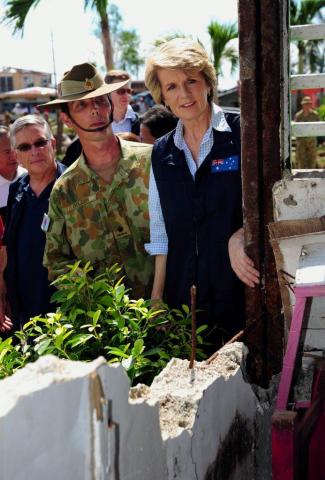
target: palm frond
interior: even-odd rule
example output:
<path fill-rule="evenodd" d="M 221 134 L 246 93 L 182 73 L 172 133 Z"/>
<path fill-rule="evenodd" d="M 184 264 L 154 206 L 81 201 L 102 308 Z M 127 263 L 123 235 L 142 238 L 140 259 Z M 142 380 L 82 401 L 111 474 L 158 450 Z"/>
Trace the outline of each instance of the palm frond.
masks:
<path fill-rule="evenodd" d="M 30 10 L 35 7 L 39 4 L 40 0 L 10 0 L 5 3 L 5 8 L 6 8 L 4 17 L 2 21 L 3 22 L 14 25 L 14 33 L 21 32 L 22 36 L 25 24 L 26 18 Z"/>
<path fill-rule="evenodd" d="M 324 19 L 324 14 L 325 0 L 302 0 L 300 4 L 297 0 L 290 0 L 290 21 L 291 25 L 301 25 L 310 24 L 318 20 L 321 24 Z"/>
<path fill-rule="evenodd" d="M 235 56 L 237 55 L 234 49 L 232 49 L 232 54 L 230 55 L 231 46 L 227 48 L 227 44 L 232 40 L 238 37 L 238 29 L 236 23 L 232 24 L 221 24 L 216 21 L 212 21 L 208 26 L 208 32 L 210 36 L 213 55 L 213 61 L 217 74 L 219 74 L 221 70 L 222 59 L 227 57 L 227 55 L 231 57 L 230 60 L 232 64 L 232 68 L 236 68 L 234 66 Z M 228 52 L 226 56 L 224 52 Z"/>
<path fill-rule="evenodd" d="M 96 11 L 101 19 L 104 19 L 108 14 L 109 0 L 84 0 L 84 10 L 88 9 Z"/>
<path fill-rule="evenodd" d="M 238 66 L 239 62 L 239 58 L 236 49 L 233 47 L 229 47 L 224 50 L 223 58 L 231 63 L 231 74 L 233 74 L 236 70 Z"/>

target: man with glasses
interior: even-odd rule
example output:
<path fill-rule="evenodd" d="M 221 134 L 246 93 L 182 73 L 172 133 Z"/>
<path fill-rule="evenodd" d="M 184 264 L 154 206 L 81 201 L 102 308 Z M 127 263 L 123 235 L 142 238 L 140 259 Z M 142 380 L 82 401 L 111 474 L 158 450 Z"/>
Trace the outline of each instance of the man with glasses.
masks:
<path fill-rule="evenodd" d="M 145 253 L 144 245 L 149 239 L 149 218 L 147 201 L 148 193 L 148 181 L 152 146 L 126 141 L 115 135 L 112 130 L 113 111 L 110 96 L 115 91 L 124 87 L 128 80 L 107 85 L 92 64 L 84 63 L 73 67 L 64 76 L 58 86 L 58 98 L 39 107 L 53 107 L 60 108 L 63 121 L 78 134 L 82 147 L 82 153 L 78 160 L 71 165 L 55 185 L 50 198 L 49 216 L 50 222 L 48 227 L 44 263 L 48 269 L 51 280 L 67 270 L 67 266 L 78 260 L 84 265 L 88 260 L 92 265 L 95 273 L 100 273 L 113 264 L 117 263 L 122 267 L 126 285 L 132 289 L 131 295 L 136 298 L 149 296 L 153 271 L 153 259 Z"/>
<path fill-rule="evenodd" d="M 122 70 L 110 70 L 105 77 L 105 82 L 109 84 L 125 81 L 129 81 L 123 87 L 119 88 L 111 93 L 111 97 L 113 104 L 113 116 L 112 129 L 114 133 L 127 132 L 131 132 L 137 135 L 140 135 L 140 122 L 137 114 L 130 105 L 130 100 L 132 92 L 131 87 L 131 79 L 129 74 Z"/>
<path fill-rule="evenodd" d="M 48 221 L 47 213 L 50 193 L 55 181 L 66 168 L 61 164 L 55 161 L 55 140 L 48 124 L 41 116 L 27 115 L 16 120 L 10 127 L 10 141 L 17 161 L 28 171 L 10 185 L 7 209 L 7 216 L 3 241 L 4 247 L 4 258 L 1 262 L 0 283 L 0 332 L 17 330 L 33 316 L 45 314 L 54 309 L 50 302 L 53 291 L 48 282 L 47 271 L 42 264 L 45 242 L 45 232 Z"/>

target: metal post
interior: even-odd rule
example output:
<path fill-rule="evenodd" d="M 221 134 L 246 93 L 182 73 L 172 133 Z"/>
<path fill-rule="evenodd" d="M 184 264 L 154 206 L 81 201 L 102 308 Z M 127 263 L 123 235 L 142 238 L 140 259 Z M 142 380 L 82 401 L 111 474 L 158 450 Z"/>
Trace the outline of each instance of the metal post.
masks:
<path fill-rule="evenodd" d="M 253 358 L 252 373 L 253 380 L 266 385 L 272 374 L 281 370 L 282 358 L 282 339 L 283 321 L 281 315 L 281 305 L 273 253 L 267 236 L 267 224 L 273 221 L 272 187 L 281 177 L 280 123 L 281 118 L 280 99 L 281 80 L 282 76 L 281 65 L 282 32 L 280 27 L 283 3 L 289 0 L 239 0 L 239 38 L 241 93 L 243 197 L 245 236 L 247 251 L 261 273 L 261 286 L 253 290 L 247 289 L 246 301 L 247 307 L 247 325 L 258 319 L 257 326 L 248 336 L 246 340 Z"/>

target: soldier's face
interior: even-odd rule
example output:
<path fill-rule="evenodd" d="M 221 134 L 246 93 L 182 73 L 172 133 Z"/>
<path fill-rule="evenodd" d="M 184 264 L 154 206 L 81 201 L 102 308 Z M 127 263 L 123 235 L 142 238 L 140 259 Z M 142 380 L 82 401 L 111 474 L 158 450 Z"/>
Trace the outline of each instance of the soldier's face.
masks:
<path fill-rule="evenodd" d="M 0 136 L 0 175 L 1 175 L 8 180 L 12 180 L 15 176 L 17 169 L 18 164 L 13 149 L 11 148 L 10 141 L 7 135 Z"/>
<path fill-rule="evenodd" d="M 100 96 L 90 99 L 80 100 L 69 103 L 69 111 L 72 118 L 76 123 L 76 124 L 66 115 L 64 115 L 63 119 L 67 125 L 75 129 L 79 135 L 78 125 L 86 129 L 95 131 L 98 128 L 105 127 L 109 122 L 109 118 L 111 110 L 109 101 L 107 95 Z"/>
<path fill-rule="evenodd" d="M 18 162 L 22 164 L 23 167 L 27 169 L 30 175 L 41 175 L 46 173 L 56 167 L 55 164 L 55 145 L 56 143 L 54 138 L 49 139 L 45 127 L 38 125 L 28 125 L 17 132 L 15 136 L 15 151 Z"/>

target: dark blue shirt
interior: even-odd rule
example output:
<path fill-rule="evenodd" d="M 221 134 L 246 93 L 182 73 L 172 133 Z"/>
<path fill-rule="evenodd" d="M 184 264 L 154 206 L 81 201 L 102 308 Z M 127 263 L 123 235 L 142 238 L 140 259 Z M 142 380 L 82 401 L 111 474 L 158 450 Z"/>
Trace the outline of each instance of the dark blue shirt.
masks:
<path fill-rule="evenodd" d="M 4 274 L 7 290 L 7 299 L 11 308 L 14 331 L 32 317 L 38 315 L 43 315 L 54 310 L 55 306 L 50 303 L 50 299 L 54 290 L 49 284 L 48 280 L 47 271 L 42 265 L 46 236 L 41 227 L 44 214 L 48 212 L 49 198 L 55 181 L 49 184 L 38 197 L 33 192 L 29 184 L 29 175 L 25 174 L 10 185 L 8 203 L 7 221 L 5 226 L 4 243 L 7 249 L 7 265 Z M 66 167 L 58 162 L 56 179 L 62 174 Z"/>
<path fill-rule="evenodd" d="M 22 317 L 29 318 L 54 309 L 50 304 L 50 299 L 54 291 L 53 287 L 49 287 L 47 269 L 42 266 L 46 235 L 41 229 L 41 224 L 43 219 L 44 213 L 48 211 L 48 206 L 49 198 L 54 182 L 50 183 L 37 198 L 28 184 L 25 188 L 25 198 L 24 209 L 19 228 L 19 235 L 17 239 L 16 249 L 17 261 L 17 283 L 18 299 L 20 306 Z"/>

